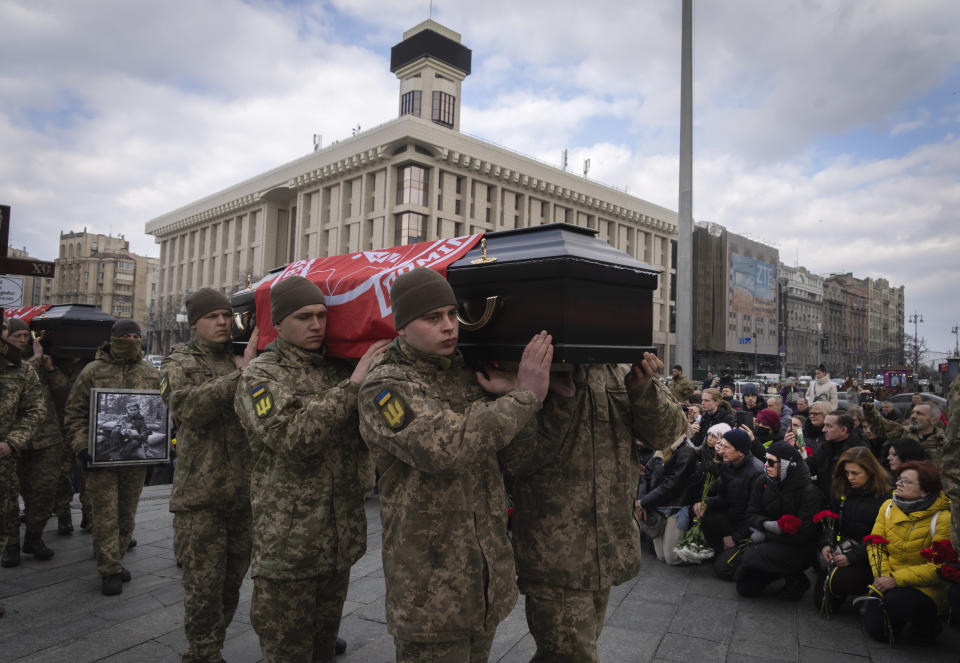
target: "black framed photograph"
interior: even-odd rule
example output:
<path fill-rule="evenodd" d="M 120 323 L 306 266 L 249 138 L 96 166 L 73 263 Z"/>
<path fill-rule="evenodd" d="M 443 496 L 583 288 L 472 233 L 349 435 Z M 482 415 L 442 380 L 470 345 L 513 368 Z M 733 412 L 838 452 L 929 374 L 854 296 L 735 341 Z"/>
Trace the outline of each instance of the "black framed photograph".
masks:
<path fill-rule="evenodd" d="M 169 412 L 161 398 L 159 390 L 147 390 L 96 388 L 91 390 L 89 451 L 91 458 L 90 467 L 103 467 L 160 464 L 169 462 L 171 457 L 170 432 L 171 428 Z"/>

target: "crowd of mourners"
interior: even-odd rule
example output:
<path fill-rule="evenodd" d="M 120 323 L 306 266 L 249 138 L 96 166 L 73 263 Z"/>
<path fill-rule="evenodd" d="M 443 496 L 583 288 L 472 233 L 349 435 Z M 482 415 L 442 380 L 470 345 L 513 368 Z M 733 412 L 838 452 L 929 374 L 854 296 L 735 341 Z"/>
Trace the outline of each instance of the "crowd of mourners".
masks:
<path fill-rule="evenodd" d="M 858 609 L 866 632 L 878 640 L 934 642 L 951 612 L 960 616 L 960 589 L 957 567 L 960 460 L 956 429 L 960 413 L 946 413 L 917 391 L 904 418 L 892 403 L 848 380 L 841 391 L 847 408 L 838 408 L 838 387 L 821 364 L 809 386 L 741 383 L 741 399 L 735 398 L 736 383 L 727 371 L 696 386 L 675 365 L 669 388 L 683 406 L 690 424 L 688 437 L 661 451 L 650 451 L 634 502 L 638 520 L 659 558 L 672 565 L 697 561 L 711 564 L 718 578 L 732 581 L 743 598 L 774 590 L 783 600 L 800 601 L 809 591 L 814 609 L 827 616 L 845 609 Z M 956 407 L 959 385 L 951 386 L 951 409 Z M 954 519 L 951 549 L 951 497 Z"/>

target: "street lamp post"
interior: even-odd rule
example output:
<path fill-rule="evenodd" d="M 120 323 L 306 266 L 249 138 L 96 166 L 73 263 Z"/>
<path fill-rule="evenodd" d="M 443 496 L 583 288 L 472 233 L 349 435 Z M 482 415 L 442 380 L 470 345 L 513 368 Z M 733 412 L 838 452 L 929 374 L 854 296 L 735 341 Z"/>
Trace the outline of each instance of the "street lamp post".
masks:
<path fill-rule="evenodd" d="M 915 329 L 914 340 L 914 387 L 916 388 L 919 383 L 919 350 L 920 352 L 918 337 L 918 324 L 924 322 L 922 315 L 916 312 L 908 318 L 908 322 L 913 324 Z"/>
<path fill-rule="evenodd" d="M 951 331 L 955 336 L 956 341 L 955 350 L 954 356 L 960 356 L 960 326 L 954 326 Z"/>

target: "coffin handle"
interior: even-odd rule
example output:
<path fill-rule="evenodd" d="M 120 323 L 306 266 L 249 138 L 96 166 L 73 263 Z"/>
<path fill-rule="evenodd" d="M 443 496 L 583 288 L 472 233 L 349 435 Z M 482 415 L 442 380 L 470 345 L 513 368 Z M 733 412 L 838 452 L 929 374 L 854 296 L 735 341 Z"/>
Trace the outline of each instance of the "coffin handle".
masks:
<path fill-rule="evenodd" d="M 234 323 L 241 332 L 245 332 L 250 320 L 251 315 L 249 311 L 242 312 L 234 313 Z"/>
<path fill-rule="evenodd" d="M 483 312 L 479 319 L 473 322 L 466 320 L 462 315 L 458 307 L 457 317 L 461 328 L 467 331 L 475 331 L 480 329 L 487 325 L 491 319 L 499 302 L 499 296 L 491 296 L 486 298 L 485 303 L 485 307 Z"/>

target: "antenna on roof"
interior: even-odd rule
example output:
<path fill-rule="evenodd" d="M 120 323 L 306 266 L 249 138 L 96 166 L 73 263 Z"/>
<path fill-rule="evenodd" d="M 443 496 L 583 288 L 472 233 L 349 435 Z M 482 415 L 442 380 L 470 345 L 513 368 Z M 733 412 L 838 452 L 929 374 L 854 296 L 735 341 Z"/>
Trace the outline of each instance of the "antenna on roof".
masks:
<path fill-rule="evenodd" d="M 566 171 L 568 164 L 568 150 L 565 148 L 562 153 L 562 171 Z"/>
<path fill-rule="evenodd" d="M 428 18 L 432 19 L 432 14 L 433 0 L 430 0 L 429 5 L 429 13 Z"/>
<path fill-rule="evenodd" d="M 583 175 L 583 177 L 586 178 L 590 170 L 591 160 L 588 158 L 584 160 Z"/>
<path fill-rule="evenodd" d="M 322 149 L 322 145 L 323 139 L 321 134 L 313 133 L 313 147 L 314 151 L 318 151 Z"/>

